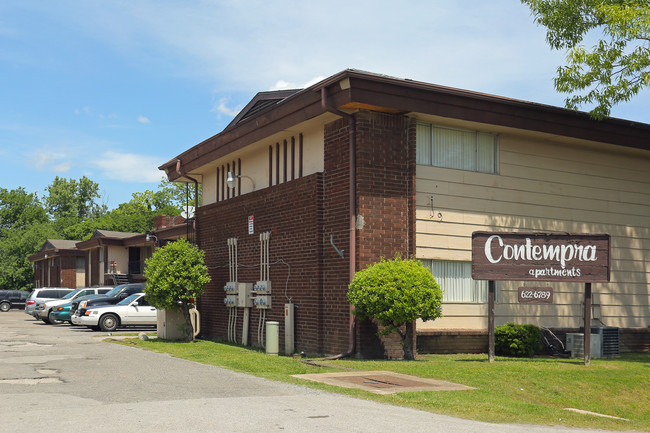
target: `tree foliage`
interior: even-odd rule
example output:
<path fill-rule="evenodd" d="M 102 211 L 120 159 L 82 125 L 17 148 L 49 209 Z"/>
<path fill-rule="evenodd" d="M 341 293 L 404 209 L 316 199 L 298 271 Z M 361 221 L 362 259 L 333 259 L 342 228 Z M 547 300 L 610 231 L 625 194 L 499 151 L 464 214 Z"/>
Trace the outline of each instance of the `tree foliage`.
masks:
<path fill-rule="evenodd" d="M 27 257 L 39 251 L 46 239 L 54 236 L 55 232 L 47 217 L 46 212 L 36 194 L 27 193 L 23 188 L 11 190 L 0 188 L 0 258 L 0 289 L 25 290 L 32 288 L 33 284 L 33 269 Z"/>
<path fill-rule="evenodd" d="M 567 64 L 558 68 L 558 74 L 554 81 L 555 87 L 560 92 L 569 94 L 565 101 L 567 108 L 576 109 L 584 105 L 592 106 L 591 115 L 598 120 L 609 115 L 613 106 L 629 100 L 650 84 L 650 0 L 522 0 L 531 10 L 536 22 L 547 29 L 546 40 L 553 49 L 567 49 Z M 592 48 L 586 48 L 582 43 L 596 35 L 599 41 Z"/>
<path fill-rule="evenodd" d="M 0 289 L 32 288 L 33 282 L 33 268 L 27 257 L 39 251 L 46 239 L 86 240 L 98 229 L 126 232 L 143 233 L 152 229 L 154 217 L 158 215 L 179 215 L 187 200 L 185 185 L 179 185 L 163 180 L 156 191 L 137 192 L 132 194 L 132 199 L 109 212 L 102 203 L 98 184 L 85 176 L 78 180 L 57 177 L 46 189 L 46 194 L 41 202 L 36 193 L 27 193 L 24 188 L 9 190 L 0 187 L 0 279 Z M 188 193 L 193 196 L 193 190 Z"/>
<path fill-rule="evenodd" d="M 45 223 L 40 224 L 34 224 L 9 230 L 3 233 L 0 237 L 0 271 L 0 289 L 23 290 L 31 290 L 33 287 L 33 270 L 31 262 L 28 259 L 29 256 L 39 251 L 45 241 L 49 238 L 53 238 L 56 233 L 51 224 Z"/>
<path fill-rule="evenodd" d="M 204 252 L 184 239 L 179 239 L 178 241 L 172 242 L 163 247 L 156 250 L 150 258 L 146 260 L 146 267 L 144 273 L 147 280 L 146 292 L 147 298 L 151 304 L 160 309 L 173 310 L 181 310 L 186 320 L 185 335 L 185 341 L 192 341 L 193 333 L 189 310 L 193 305 L 195 299 L 203 293 L 205 286 L 210 280 L 207 268 L 204 262 Z"/>
<path fill-rule="evenodd" d="M 399 333 L 403 343 L 405 359 L 414 359 L 414 352 L 412 342 L 414 328 L 412 322 L 419 318 L 424 321 L 433 320 L 441 316 L 442 291 L 429 271 L 418 261 L 414 259 L 403 260 L 399 255 L 392 260 L 383 259 L 361 271 L 357 272 L 348 290 L 348 301 L 355 306 L 354 314 L 361 319 L 376 319 L 384 328 L 379 334 L 387 335 L 393 332 Z M 406 332 L 400 329 L 405 325 Z"/>
<path fill-rule="evenodd" d="M 106 211 L 106 206 L 98 203 L 100 198 L 99 191 L 99 185 L 85 176 L 78 180 L 61 178 L 57 176 L 52 183 L 46 190 L 48 194 L 45 198 L 45 204 L 48 212 L 54 220 L 77 220 L 81 221 L 103 215 Z"/>
<path fill-rule="evenodd" d="M 45 209 L 35 194 L 28 193 L 21 187 L 14 190 L 8 190 L 0 187 L 0 230 L 22 229 L 30 225 L 35 224 L 44 223 L 48 221 Z"/>

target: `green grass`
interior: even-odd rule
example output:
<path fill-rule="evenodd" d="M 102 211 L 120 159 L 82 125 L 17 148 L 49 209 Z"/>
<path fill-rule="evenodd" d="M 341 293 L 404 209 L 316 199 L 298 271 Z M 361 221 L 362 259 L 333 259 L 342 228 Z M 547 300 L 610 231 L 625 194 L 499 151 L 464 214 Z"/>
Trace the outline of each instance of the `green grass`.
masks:
<path fill-rule="evenodd" d="M 295 358 L 271 356 L 249 348 L 202 340 L 191 343 L 180 343 L 155 340 L 143 341 L 132 339 L 121 343 L 170 354 L 177 357 L 283 382 L 287 382 L 372 400 L 470 419 L 490 422 L 556 425 L 615 430 L 650 431 L 650 354 L 626 354 L 617 359 L 591 360 L 590 367 L 585 367 L 581 359 L 555 359 L 545 358 L 521 359 L 497 357 L 495 363 L 489 364 L 486 355 L 422 355 L 415 361 L 369 361 L 349 359 L 333 361 L 318 361 L 323 367 L 309 365 Z M 290 375 L 350 370 L 383 370 L 449 381 L 477 388 L 469 391 L 408 392 L 389 395 L 377 395 L 363 390 L 340 388 L 294 378 Z M 624 421 L 574 413 L 563 408 L 575 408 L 628 419 Z"/>

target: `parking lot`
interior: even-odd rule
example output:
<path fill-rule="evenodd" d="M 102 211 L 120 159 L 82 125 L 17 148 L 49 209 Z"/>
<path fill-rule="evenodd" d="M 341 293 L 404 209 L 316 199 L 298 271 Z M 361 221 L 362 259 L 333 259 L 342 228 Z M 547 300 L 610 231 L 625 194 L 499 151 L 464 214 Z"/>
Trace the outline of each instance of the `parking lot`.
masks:
<path fill-rule="evenodd" d="M 60 432 L 81 430 L 85 432 L 185 432 L 189 431 L 216 432 L 385 432 L 397 429 L 407 432 L 569 432 L 588 431 L 526 426 L 484 424 L 356 399 L 262 379 L 105 341 L 107 334 L 67 325 L 51 326 L 35 320 L 18 309 L 0 314 L 0 409 L 2 413 L 2 432 L 30 432 L 37 430 Z M 117 331 L 114 336 L 138 330 Z"/>

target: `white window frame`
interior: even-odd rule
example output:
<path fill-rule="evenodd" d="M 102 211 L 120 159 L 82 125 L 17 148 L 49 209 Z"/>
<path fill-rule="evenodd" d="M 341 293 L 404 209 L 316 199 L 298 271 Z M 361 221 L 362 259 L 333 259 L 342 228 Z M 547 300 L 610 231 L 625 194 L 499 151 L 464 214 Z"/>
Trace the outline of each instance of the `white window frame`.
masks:
<path fill-rule="evenodd" d="M 428 123 L 418 122 L 416 136 L 416 156 L 417 164 L 492 174 L 498 174 L 498 151 L 499 147 L 498 135 L 492 133 L 441 126 Z M 491 161 L 481 163 L 481 150 L 491 155 Z M 453 133 L 459 141 L 451 142 Z M 439 140 L 447 140 L 451 141 L 443 144 Z M 450 133 L 450 137 L 443 136 Z"/>

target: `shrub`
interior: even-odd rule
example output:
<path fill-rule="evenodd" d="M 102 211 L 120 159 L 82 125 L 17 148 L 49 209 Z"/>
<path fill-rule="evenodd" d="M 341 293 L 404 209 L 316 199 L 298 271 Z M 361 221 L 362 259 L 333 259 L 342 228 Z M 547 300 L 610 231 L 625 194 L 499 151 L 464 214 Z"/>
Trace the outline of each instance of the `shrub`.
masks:
<path fill-rule="evenodd" d="M 189 311 L 192 307 L 197 297 L 201 295 L 205 289 L 205 284 L 211 281 L 204 260 L 204 252 L 182 238 L 155 250 L 151 257 L 147 259 L 144 274 L 147 279 L 147 285 L 145 289 L 147 300 L 158 309 L 181 310 L 185 319 L 185 341 L 191 341 L 193 337 L 193 330 Z"/>
<path fill-rule="evenodd" d="M 504 325 L 500 326 L 495 329 L 495 351 L 497 355 L 515 357 L 532 357 L 536 351 L 541 350 L 541 335 L 538 327 L 527 324 L 521 324 L 507 323 Z"/>
<path fill-rule="evenodd" d="M 382 258 L 379 262 L 369 266 L 365 269 L 357 272 L 348 290 L 348 301 L 355 306 L 354 314 L 361 319 L 377 319 L 380 324 L 385 327 L 381 334 L 386 335 L 396 331 L 401 337 L 405 359 L 414 359 L 414 349 L 412 343 L 414 328 L 413 323 L 416 319 L 429 320 L 434 320 L 442 315 L 441 307 L 442 295 L 441 289 L 429 271 L 418 261 L 414 259 L 404 260 L 397 254 L 393 260 L 386 260 Z M 405 333 L 400 329 L 405 324 Z"/>

